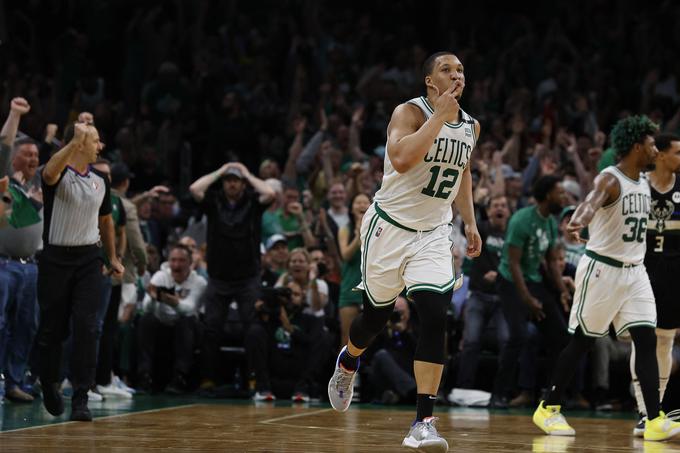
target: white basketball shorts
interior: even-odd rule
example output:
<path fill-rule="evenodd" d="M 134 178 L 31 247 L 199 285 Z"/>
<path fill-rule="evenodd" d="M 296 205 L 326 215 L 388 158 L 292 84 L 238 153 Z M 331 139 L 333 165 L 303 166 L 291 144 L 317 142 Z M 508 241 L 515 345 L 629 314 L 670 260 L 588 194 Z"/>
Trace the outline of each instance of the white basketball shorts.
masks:
<path fill-rule="evenodd" d="M 600 337 L 608 334 L 610 323 L 614 326 L 617 335 L 621 334 L 631 327 L 640 326 L 656 327 L 656 307 L 652 289 L 644 264 L 633 266 L 627 265 L 612 259 L 587 251 L 579 261 L 576 274 L 574 301 L 570 314 L 569 329 L 572 334 L 579 325 L 586 336 Z"/>
<path fill-rule="evenodd" d="M 391 218 L 374 203 L 369 208 L 363 218 L 361 229 L 361 259 L 362 281 L 356 288 L 365 291 L 373 306 L 385 306 L 393 303 L 405 286 L 408 294 L 418 291 L 426 290 L 443 293 L 453 289 L 455 281 L 452 257 L 451 225 L 445 224 L 427 232 L 413 230 L 400 224 Z"/>

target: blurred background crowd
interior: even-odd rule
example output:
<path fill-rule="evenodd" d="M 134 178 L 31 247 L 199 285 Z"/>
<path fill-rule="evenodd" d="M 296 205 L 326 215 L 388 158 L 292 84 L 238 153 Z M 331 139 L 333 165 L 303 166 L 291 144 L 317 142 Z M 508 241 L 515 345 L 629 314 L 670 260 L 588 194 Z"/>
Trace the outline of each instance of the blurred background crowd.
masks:
<path fill-rule="evenodd" d="M 460 105 L 481 123 L 482 134 L 472 156 L 476 213 L 485 243 L 482 258 L 467 262 L 460 218 L 455 217 L 456 270 L 464 282 L 451 301 L 447 368 L 441 394 L 457 389 L 493 390 L 497 358 L 509 337 L 494 284 L 508 221 L 516 210 L 534 203 L 532 186 L 541 176 L 557 175 L 566 191 L 560 231 L 602 167 L 614 162 L 607 135 L 614 121 L 632 114 L 647 114 L 666 132 L 680 133 L 679 5 L 667 0 L 647 9 L 632 1 L 527 2 L 520 4 L 435 1 L 426 5 L 412 0 L 338 3 L 309 1 L 22 1 L 0 1 L 0 113 L 6 120 L 2 133 L 1 174 L 10 176 L 4 225 L 0 232 L 0 367 L 5 377 L 5 399 L 29 402 L 35 392 L 31 346 L 37 325 L 35 260 L 39 259 L 41 204 L 39 169 L 62 144 L 64 130 L 76 120 L 94 122 L 104 145 L 97 165 L 111 176 L 120 250 L 128 271 L 122 281 L 111 281 L 108 292 L 92 303 L 102 304 L 97 384 L 89 398 L 128 398 L 135 392 L 198 393 L 214 397 L 323 399 L 336 354 L 361 306 L 361 296 L 351 290 L 361 277 L 358 227 L 381 181 L 386 128 L 394 107 L 424 93 L 421 65 L 429 54 L 444 49 L 453 51 L 465 65 L 466 88 Z M 358 395 L 363 400 L 392 404 L 415 399 L 415 383 L 410 363 L 418 333 L 417 309 L 400 297 L 390 323 L 362 369 Z M 601 410 L 632 407 L 628 368 L 629 344 L 609 337 L 602 339 L 581 368 L 569 404 Z M 532 405 L 546 381 L 546 351 L 534 322 L 528 319 L 519 370 L 502 398 L 491 399 L 500 406 Z M 564 279 L 570 279 L 584 247 L 561 240 Z M 64 392 L 68 392 L 69 363 L 64 367 Z"/>

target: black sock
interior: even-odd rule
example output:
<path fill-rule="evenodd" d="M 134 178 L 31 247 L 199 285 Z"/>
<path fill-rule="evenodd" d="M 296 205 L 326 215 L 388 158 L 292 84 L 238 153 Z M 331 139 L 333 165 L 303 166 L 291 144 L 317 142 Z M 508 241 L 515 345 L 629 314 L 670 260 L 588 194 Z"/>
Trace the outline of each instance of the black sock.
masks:
<path fill-rule="evenodd" d="M 434 405 L 436 401 L 436 395 L 421 394 L 417 394 L 416 400 L 417 412 L 416 418 L 416 422 L 422 422 L 424 418 L 431 417 L 433 413 Z"/>
<path fill-rule="evenodd" d="M 570 382 L 576 369 L 573 364 L 578 363 L 593 345 L 595 338 L 584 336 L 579 325 L 570 342 L 565 349 L 561 352 L 557 361 L 554 367 L 552 382 L 549 392 L 545 399 L 545 406 L 554 405 L 561 405 L 563 398 L 563 393 Z"/>
<path fill-rule="evenodd" d="M 347 349 L 346 349 L 341 353 L 339 361 L 343 368 L 349 371 L 354 371 L 358 369 L 360 361 L 358 356 L 354 356 L 349 353 Z"/>

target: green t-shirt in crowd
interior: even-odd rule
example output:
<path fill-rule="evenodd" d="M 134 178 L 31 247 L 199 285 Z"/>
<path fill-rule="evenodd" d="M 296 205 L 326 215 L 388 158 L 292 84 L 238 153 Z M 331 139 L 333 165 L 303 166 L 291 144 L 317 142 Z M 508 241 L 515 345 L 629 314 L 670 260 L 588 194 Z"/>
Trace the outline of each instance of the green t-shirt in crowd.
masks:
<path fill-rule="evenodd" d="M 520 265 L 524 279 L 533 282 L 542 282 L 542 277 L 539 269 L 542 260 L 548 249 L 554 246 L 557 238 L 557 221 L 553 216 L 543 217 L 538 211 L 536 206 L 530 206 L 519 210 L 511 217 L 507 230 L 499 269 L 499 273 L 509 281 L 513 281 L 509 266 L 509 246 L 515 246 L 522 250 Z"/>
<path fill-rule="evenodd" d="M 126 222 L 125 221 L 122 203 L 120 197 L 112 193 L 111 192 L 112 216 L 115 227 L 124 226 Z"/>
<path fill-rule="evenodd" d="M 275 234 L 280 234 L 284 232 L 279 222 L 279 218 L 278 211 L 270 211 L 268 210 L 263 213 L 262 218 L 261 234 L 263 243 L 266 243 L 266 240 L 271 236 Z"/>
<path fill-rule="evenodd" d="M 301 226 L 298 218 L 294 215 L 286 216 L 282 208 L 275 212 L 283 233 L 299 233 Z M 294 236 L 288 236 L 288 245 L 289 251 L 299 247 L 304 247 L 304 241 L 300 233 Z"/>
<path fill-rule="evenodd" d="M 598 172 L 601 172 L 603 169 L 616 164 L 616 151 L 612 148 L 608 148 L 602 155 L 597 165 Z"/>

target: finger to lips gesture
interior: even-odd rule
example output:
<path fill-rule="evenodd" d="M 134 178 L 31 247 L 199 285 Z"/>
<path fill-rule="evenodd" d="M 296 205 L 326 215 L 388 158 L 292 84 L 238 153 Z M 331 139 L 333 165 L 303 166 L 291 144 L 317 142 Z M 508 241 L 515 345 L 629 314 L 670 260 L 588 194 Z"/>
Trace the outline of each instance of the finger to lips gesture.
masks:
<path fill-rule="evenodd" d="M 434 88 L 437 93 L 437 99 L 435 100 L 434 107 L 435 113 L 439 113 L 443 114 L 447 117 L 457 114 L 459 109 L 459 105 L 456 97 L 462 85 L 460 81 L 456 81 L 445 91 L 439 95 L 439 89 L 434 85 L 429 85 Z"/>

